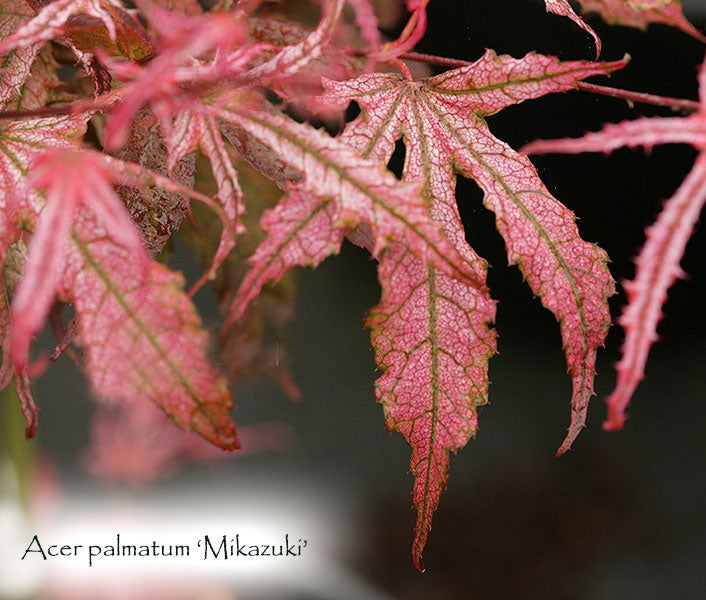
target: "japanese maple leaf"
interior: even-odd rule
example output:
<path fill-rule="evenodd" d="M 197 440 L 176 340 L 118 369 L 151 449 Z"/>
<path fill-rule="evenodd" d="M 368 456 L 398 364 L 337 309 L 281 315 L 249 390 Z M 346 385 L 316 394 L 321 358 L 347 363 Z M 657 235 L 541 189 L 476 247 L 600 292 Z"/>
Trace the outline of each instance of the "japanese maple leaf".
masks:
<path fill-rule="evenodd" d="M 42 0 L 33 1 L 28 3 L 39 12 L 29 20 L 23 19 L 23 24 L 0 42 L 0 54 L 19 49 L 35 47 L 56 37 L 66 38 L 71 46 L 82 52 L 93 52 L 98 48 L 109 54 L 138 59 L 144 58 L 151 53 L 152 48 L 141 25 L 126 12 L 122 4 L 116 0 L 56 0 L 49 2 Z"/>
<path fill-rule="evenodd" d="M 229 456 L 193 433 L 180 430 L 152 403 L 140 398 L 113 406 L 101 406 L 92 419 L 91 428 L 91 443 L 84 453 L 84 463 L 91 474 L 113 483 L 126 483 L 136 486 L 169 476 L 181 466 L 193 462 L 208 462 Z M 293 431 L 284 424 L 275 422 L 264 422 L 239 428 L 239 435 L 246 449 L 237 456 L 273 450 L 281 450 L 290 445 L 293 438 Z"/>
<path fill-rule="evenodd" d="M 25 47 L 13 49 L 5 52 L 1 52 L 0 91 L 0 107 L 4 106 L 13 95 L 17 93 L 29 76 L 31 66 L 42 43 L 36 43 Z M 11 35 L 22 25 L 32 18 L 33 12 L 25 0 L 1 0 L 0 5 L 0 38 L 5 38 Z"/>
<path fill-rule="evenodd" d="M 552 13 L 569 18 L 580 27 L 590 34 L 594 39 L 596 47 L 596 53 L 597 57 L 600 56 L 602 45 L 601 40 L 593 29 L 585 23 L 585 21 L 575 13 L 568 0 L 545 0 L 546 10 Z"/>
<path fill-rule="evenodd" d="M 314 265 L 338 250 L 344 236 L 354 234 L 379 260 L 384 303 L 369 317 L 379 361 L 387 373 L 378 383 L 378 395 L 388 406 L 388 425 L 403 432 L 413 446 L 412 468 L 417 477 L 414 496 L 419 515 L 413 554 L 418 566 L 433 512 L 445 483 L 449 451 L 462 447 L 475 429 L 475 409 L 487 396 L 487 359 L 495 347 L 493 334 L 487 328 L 495 313 L 484 281 L 485 263 L 466 245 L 454 201 L 454 170 L 477 179 L 487 192 L 489 206 L 499 214 L 498 225 L 506 239 L 511 259 L 520 263 L 531 285 L 562 322 L 562 331 L 575 387 L 573 424 L 562 450 L 566 450 L 581 427 L 592 385 L 595 350 L 602 342 L 609 323 L 606 300 L 613 286 L 601 249 L 580 240 L 571 213 L 549 195 L 528 160 L 493 138 L 482 119 L 507 105 L 544 94 L 573 88 L 581 78 L 622 67 L 625 63 L 559 63 L 556 59 L 534 55 L 518 60 L 488 54 L 475 65 L 416 83 L 397 75 L 369 75 L 350 82 L 327 82 L 332 97 L 342 104 L 354 98 L 363 108 L 363 116 L 347 128 L 341 141 L 358 152 L 355 162 L 325 135 L 286 118 L 240 106 L 218 114 L 237 128 L 231 138 L 243 156 L 283 186 L 289 180 L 288 195 L 262 217 L 261 227 L 269 234 L 251 257 L 253 268 L 242 283 L 231 310 L 230 321 L 240 318 L 266 281 L 277 280 L 294 265 Z M 342 220 L 340 211 L 370 186 L 371 163 L 378 165 L 378 181 L 400 135 L 409 143 L 404 184 L 431 204 L 424 231 L 433 232 L 432 223 L 442 228 L 444 252 L 429 247 L 429 238 L 419 236 L 419 220 L 410 228 L 410 207 L 393 198 L 373 202 L 373 216 Z M 382 216 L 398 234 L 386 236 L 380 229 Z M 404 213 L 407 224 L 396 223 Z"/>
<path fill-rule="evenodd" d="M 661 309 L 666 299 L 668 290 L 677 278 L 683 275 L 679 263 L 706 200 L 706 87 L 706 63 L 700 73 L 701 111 L 688 117 L 646 118 L 606 126 L 602 131 L 588 134 L 581 138 L 537 141 L 526 146 L 524 150 L 531 153 L 553 153 L 610 152 L 621 147 L 644 147 L 649 151 L 654 145 L 680 143 L 691 145 L 701 151 L 690 173 L 671 199 L 667 201 L 656 221 L 647 231 L 647 239 L 636 261 L 636 273 L 634 281 L 624 284 L 628 299 L 619 322 L 626 331 L 621 360 L 617 366 L 618 377 L 615 389 L 607 399 L 609 413 L 603 427 L 608 430 L 622 429 L 626 417 L 625 411 L 639 383 L 643 379 L 645 366 L 651 346 L 658 339 L 657 326 L 662 316 Z"/>
<path fill-rule="evenodd" d="M 207 339 L 192 303 L 182 291 L 183 278 L 150 259 L 139 233 L 112 187 L 112 182 L 137 184 L 137 176 L 147 177 L 171 191 L 195 195 L 186 188 L 132 165 L 86 150 L 59 148 L 41 152 L 33 161 L 27 186 L 46 189 L 46 200 L 28 204 L 25 195 L 19 197 L 21 211 L 37 214 L 24 271 L 11 306 L 10 355 L 17 372 L 26 372 L 30 339 L 42 326 L 55 295 L 75 306 L 79 341 L 86 353 L 85 369 L 98 396 L 120 401 L 140 397 L 152 400 L 182 428 L 193 430 L 225 450 L 239 447 L 229 412 L 233 403 L 224 379 L 211 365 L 207 355 Z"/>
<path fill-rule="evenodd" d="M 486 263 L 467 245 L 454 194 L 457 173 L 475 180 L 485 193 L 485 205 L 496 214 L 496 224 L 506 243 L 510 262 L 518 264 L 531 288 L 560 321 L 568 367 L 573 383 L 571 428 L 558 453 L 568 450 L 585 421 L 588 400 L 592 394 L 596 351 L 603 343 L 610 321 L 606 298 L 613 293 L 613 281 L 607 269 L 605 252 L 580 238 L 572 213 L 549 194 L 528 159 L 491 135 L 484 118 L 510 105 L 547 94 L 572 89 L 583 78 L 619 69 L 626 63 L 559 62 L 556 58 L 530 54 L 520 60 L 488 52 L 474 64 L 421 81 L 411 81 L 397 74 L 370 74 L 351 81 L 326 83 L 330 97 L 343 102 L 356 101 L 363 111 L 345 130 L 341 138 L 364 156 L 387 165 L 398 139 L 404 139 L 406 154 L 403 181 L 421 181 L 434 218 L 476 274 L 475 282 L 463 282 L 396 242 L 380 256 L 379 275 L 383 301 L 367 318 L 377 361 L 383 373 L 376 386 L 376 395 L 384 406 L 388 428 L 401 433 L 412 447 L 411 471 L 415 478 L 413 497 L 418 516 L 412 554 L 418 568 L 432 520 L 447 479 L 449 452 L 462 448 L 477 429 L 477 407 L 487 402 L 489 357 L 495 352 L 495 337 L 489 328 L 496 311 L 485 283 Z"/>
<path fill-rule="evenodd" d="M 2 365 L 0 369 L 0 383 L 3 387 L 14 377 L 27 425 L 27 435 L 31 437 L 36 429 L 37 415 L 29 384 L 29 377 L 26 369 L 17 369 L 10 360 L 10 304 L 15 294 L 19 273 L 23 270 L 26 256 L 26 230 L 30 225 L 40 201 L 34 194 L 26 197 L 22 207 L 17 206 L 15 194 L 26 172 L 36 157 L 47 149 L 72 147 L 83 133 L 87 119 L 86 115 L 72 118 L 67 117 L 18 121 L 6 124 L 0 131 L 0 255 L 2 294 L 0 301 L 0 342 L 3 352 Z M 30 94 L 27 100 L 31 108 L 36 97 Z"/>
<path fill-rule="evenodd" d="M 589 13 L 598 13 L 608 24 L 617 24 L 646 29 L 649 24 L 659 23 L 675 27 L 701 41 L 706 43 L 706 37 L 689 22 L 684 15 L 679 0 L 578 0 L 584 12 Z M 548 4 L 556 0 L 546 0 Z"/>
<path fill-rule="evenodd" d="M 298 265 L 316 265 L 329 255 L 338 251 L 345 235 L 362 224 L 371 234 L 370 252 L 376 257 L 394 242 L 404 242 L 414 253 L 435 265 L 440 271 L 471 282 L 479 280 L 476 267 L 454 247 L 444 234 L 440 225 L 431 218 L 428 204 L 419 182 L 400 182 L 379 163 L 360 156 L 348 145 L 308 125 L 295 122 L 283 114 L 254 106 L 239 105 L 220 111 L 219 116 L 231 126 L 231 140 L 244 158 L 271 178 L 287 187 L 288 193 L 274 209 L 265 213 L 261 226 L 269 235 L 252 256 L 253 268 L 243 282 L 230 310 L 226 326 L 242 316 L 267 280 L 278 280 L 292 267 Z"/>

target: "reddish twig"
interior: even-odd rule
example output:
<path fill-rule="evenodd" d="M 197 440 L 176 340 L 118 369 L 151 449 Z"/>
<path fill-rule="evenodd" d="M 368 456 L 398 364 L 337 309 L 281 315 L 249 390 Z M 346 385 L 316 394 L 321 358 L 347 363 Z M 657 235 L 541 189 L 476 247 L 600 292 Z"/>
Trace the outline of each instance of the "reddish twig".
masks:
<path fill-rule="evenodd" d="M 122 90 L 118 89 L 101 95 L 96 98 L 92 98 L 80 99 L 72 103 L 45 107 L 31 110 L 10 110 L 0 111 L 0 120 L 15 119 L 42 118 L 58 116 L 73 115 L 77 115 L 84 112 L 93 111 L 100 111 L 112 107 L 120 98 Z"/>
<path fill-rule="evenodd" d="M 407 60 L 451 68 L 457 68 L 467 66 L 473 63 L 470 61 L 443 57 L 421 53 L 415 52 L 408 52 L 400 55 L 399 58 L 402 59 Z"/>
<path fill-rule="evenodd" d="M 646 93 L 624 90 L 582 82 L 578 82 L 578 87 L 579 90 L 621 99 L 631 102 L 636 102 L 650 104 L 670 108 L 677 111 L 688 111 L 695 112 L 701 109 L 699 102 L 685 99 L 659 96 Z"/>

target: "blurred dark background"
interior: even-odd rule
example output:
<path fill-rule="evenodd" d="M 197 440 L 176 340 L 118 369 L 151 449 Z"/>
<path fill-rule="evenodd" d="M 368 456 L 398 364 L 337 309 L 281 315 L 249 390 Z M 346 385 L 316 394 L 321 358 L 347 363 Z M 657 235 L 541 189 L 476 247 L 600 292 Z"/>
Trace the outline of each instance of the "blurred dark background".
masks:
<path fill-rule="evenodd" d="M 386 432 L 381 407 L 374 402 L 375 365 L 362 318 L 379 297 L 374 263 L 359 249 L 348 244 L 341 255 L 298 275 L 297 314 L 288 332 L 293 371 L 305 397 L 302 405 L 289 402 L 274 383 L 234 386 L 238 422 L 279 419 L 294 427 L 298 441 L 286 452 L 185 469 L 180 480 L 195 486 L 227 476 L 243 482 L 251 472 L 273 479 L 301 477 L 337 489 L 356 505 L 358 545 L 338 557 L 346 566 L 394 598 L 593 600 L 706 597 L 706 363 L 706 227 L 698 227 L 682 264 L 690 278 L 673 286 L 645 377 L 629 410 L 630 417 L 623 432 L 607 434 L 600 428 L 605 412 L 602 400 L 613 386 L 622 333 L 614 326 L 599 358 L 595 400 L 589 412 L 588 425 L 568 455 L 556 460 L 553 454 L 568 426 L 570 389 L 556 321 L 533 297 L 517 269 L 508 267 L 501 239 L 474 183 L 460 180 L 457 195 L 469 242 L 492 264 L 488 280 L 498 307 L 499 354 L 491 363 L 491 404 L 481 410 L 479 436 L 452 459 L 449 485 L 437 513 L 424 560 L 426 574 L 415 572 L 409 554 L 413 525 L 408 468 L 409 452 L 402 438 Z M 690 169 L 696 151 L 682 146 L 663 146 L 650 153 L 622 149 L 609 157 L 595 155 L 539 157 L 533 160 L 550 191 L 578 215 L 582 236 L 608 250 L 615 280 L 633 277 L 632 259 L 644 241 L 644 230 Z M 518 57 L 533 49 L 567 59 L 593 59 L 592 39 L 568 20 L 544 13 L 543 3 L 526 0 L 478 1 L 432 0 L 429 11 L 429 31 L 417 50 L 474 61 L 486 47 Z M 606 25 L 594 17 L 590 23 L 604 40 L 603 59 L 616 60 L 628 52 L 633 58 L 627 69 L 612 76 L 609 85 L 677 97 L 696 98 L 696 71 L 704 56 L 704 46 L 675 29 L 653 25 L 648 32 Z M 671 115 L 671 111 L 572 91 L 509 108 L 488 120 L 494 133 L 517 149 L 532 139 L 574 136 L 612 122 L 644 116 Z M 65 359 L 39 382 L 37 394 L 42 406 L 40 442 L 44 450 L 59 457 L 60 470 L 67 481 L 84 481 L 77 457 L 88 436 L 89 404 L 82 379 Z M 217 326 L 213 299 L 204 293 L 197 297 L 209 326 Z M 706 10 L 687 12 L 698 28 L 706 28 Z M 622 290 L 610 303 L 616 317 L 625 299 Z"/>

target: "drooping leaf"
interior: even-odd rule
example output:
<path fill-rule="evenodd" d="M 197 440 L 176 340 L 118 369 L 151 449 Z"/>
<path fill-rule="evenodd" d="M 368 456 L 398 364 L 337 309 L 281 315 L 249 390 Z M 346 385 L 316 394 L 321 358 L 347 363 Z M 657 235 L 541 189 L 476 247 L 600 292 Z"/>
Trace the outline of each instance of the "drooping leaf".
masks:
<path fill-rule="evenodd" d="M 17 372 L 25 371 L 31 338 L 42 326 L 55 295 L 75 306 L 78 329 L 78 341 L 86 351 L 86 372 L 98 396 L 120 401 L 138 397 L 150 399 L 159 406 L 182 428 L 193 429 L 213 443 L 225 449 L 235 449 L 238 444 L 234 425 L 229 416 L 232 400 L 224 380 L 208 361 L 207 335 L 200 329 L 200 321 L 193 306 L 183 291 L 183 278 L 150 259 L 137 230 L 112 187 L 112 181 L 120 175 L 120 162 L 86 150 L 55 149 L 45 152 L 32 162 L 32 176 L 29 185 L 46 189 L 46 202 L 36 202 L 37 223 L 29 247 L 27 262 L 11 308 L 10 353 Z"/>
<path fill-rule="evenodd" d="M 476 408 L 487 401 L 487 361 L 495 350 L 494 334 L 488 329 L 496 311 L 485 284 L 485 262 L 466 244 L 454 194 L 456 173 L 473 178 L 485 192 L 485 205 L 495 212 L 497 227 L 505 239 L 510 262 L 518 263 L 530 286 L 560 321 L 567 361 L 574 386 L 571 429 L 560 451 L 566 451 L 583 424 L 593 381 L 596 348 L 602 344 L 610 321 L 606 299 L 614 290 L 603 250 L 580 239 L 572 213 L 549 194 L 528 159 L 492 136 L 483 117 L 524 100 L 573 88 L 580 79 L 622 67 L 625 63 L 562 63 L 554 58 L 531 54 L 519 60 L 489 52 L 475 64 L 417 82 L 392 74 L 374 74 L 343 82 L 326 82 L 330 97 L 341 102 L 355 101 L 361 106 L 361 115 L 346 127 L 342 139 L 361 153 L 384 165 L 389 161 L 398 137 L 404 140 L 406 151 L 404 181 L 422 181 L 424 194 L 431 201 L 433 218 L 444 226 L 445 233 L 476 274 L 470 281 L 460 281 L 451 273 L 438 270 L 433 262 L 413 255 L 404 244 L 394 244 L 380 258 L 379 276 L 383 291 L 382 303 L 368 317 L 377 360 L 384 375 L 377 381 L 377 394 L 385 409 L 388 427 L 403 434 L 412 448 L 411 470 L 415 478 L 413 496 L 418 517 L 412 553 L 418 568 L 431 521 L 447 479 L 449 452 L 462 448 L 477 428 Z"/>
<path fill-rule="evenodd" d="M 600 56 L 602 45 L 600 39 L 594 30 L 589 26 L 585 22 L 582 18 L 578 16 L 571 6 L 568 0 L 545 0 L 546 10 L 554 14 L 567 17 L 591 35 L 594 40 L 596 47 L 596 55 Z"/>
<path fill-rule="evenodd" d="M 233 403 L 225 380 L 212 366 L 208 358 L 208 338 L 193 305 L 183 291 L 184 277 L 151 260 L 146 273 L 135 266 L 140 257 L 114 243 L 92 216 L 81 215 L 74 229 L 63 282 L 66 297 L 74 303 L 79 327 L 78 341 L 86 351 L 86 370 L 96 394 L 117 401 L 130 402 L 137 398 L 151 399 L 181 428 L 194 431 L 218 447 L 228 450 L 238 449 L 239 443 L 230 413 Z"/>
<path fill-rule="evenodd" d="M 625 330 L 624 354 L 617 366 L 618 376 L 616 387 L 607 400 L 608 415 L 603 427 L 608 430 L 622 429 L 626 417 L 625 411 L 639 383 L 643 379 L 645 367 L 650 348 L 657 339 L 657 326 L 662 316 L 661 309 L 667 297 L 667 291 L 682 273 L 679 264 L 706 200 L 706 153 L 702 152 L 706 142 L 706 62 L 700 73 L 701 112 L 686 117 L 640 119 L 607 126 L 600 132 L 590 133 L 581 138 L 537 141 L 526 146 L 525 151 L 532 153 L 553 153 L 610 152 L 623 146 L 634 147 L 643 146 L 649 151 L 657 144 L 680 143 L 691 145 L 702 151 L 691 172 L 671 199 L 667 201 L 656 222 L 647 230 L 647 240 L 636 261 L 637 268 L 634 281 L 624 284 L 628 300 L 619 321 Z"/>
<path fill-rule="evenodd" d="M 212 462 L 229 456 L 194 434 L 177 429 L 161 411 L 151 403 L 140 399 L 113 406 L 101 406 L 92 419 L 90 446 L 84 450 L 83 460 L 88 471 L 93 475 L 111 483 L 139 486 L 172 475 L 181 465 L 193 462 Z M 239 437 L 243 440 L 244 450 L 237 456 L 275 450 L 280 451 L 290 446 L 295 434 L 286 424 L 275 422 L 264 422 L 239 428 Z"/>
<path fill-rule="evenodd" d="M 38 156 L 31 164 L 31 178 L 26 185 L 26 189 L 38 188 L 47 190 L 46 205 L 40 210 L 36 227 L 31 240 L 24 274 L 11 307 L 12 328 L 10 349 L 13 361 L 18 371 L 27 367 L 31 339 L 41 328 L 48 315 L 61 279 L 64 260 L 64 248 L 78 210 L 92 210 L 110 231 L 114 241 L 135 252 L 138 271 L 146 262 L 147 258 L 138 232 L 112 188 L 109 174 L 103 165 L 74 151 L 53 149 Z"/>
<path fill-rule="evenodd" d="M 21 188 L 25 175 L 35 158 L 47 149 L 73 147 L 86 128 L 87 115 L 70 118 L 66 117 L 15 121 L 4 126 L 0 131 L 0 255 L 2 294 L 0 301 L 0 342 L 3 352 L 2 365 L 0 369 L 0 387 L 4 387 L 13 376 L 27 423 L 27 436 L 33 436 L 37 423 L 37 414 L 30 388 L 28 371 L 12 364 L 10 346 L 10 303 L 14 298 L 20 273 L 24 268 L 26 257 L 26 234 L 33 229 L 40 200 L 34 194 L 18 197 L 17 193 Z"/>
<path fill-rule="evenodd" d="M 701 41 L 706 42 L 706 37 L 689 22 L 684 15 L 680 0 L 578 0 L 584 12 L 589 13 L 597 13 L 608 23 L 635 27 L 645 30 L 649 24 L 659 23 L 675 27 Z"/>

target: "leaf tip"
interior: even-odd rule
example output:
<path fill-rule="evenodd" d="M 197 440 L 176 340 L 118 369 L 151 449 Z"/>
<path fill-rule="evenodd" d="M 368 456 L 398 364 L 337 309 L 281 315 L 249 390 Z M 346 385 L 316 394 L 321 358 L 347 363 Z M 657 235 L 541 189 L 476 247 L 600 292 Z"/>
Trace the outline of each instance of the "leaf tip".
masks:
<path fill-rule="evenodd" d="M 606 420 L 602 423 L 603 430 L 607 432 L 614 431 L 619 431 L 623 429 L 626 420 L 625 407 L 628 402 L 613 394 L 607 398 L 606 402 L 608 406 L 608 414 Z"/>
<path fill-rule="evenodd" d="M 581 432 L 585 427 L 588 405 L 588 397 L 584 400 L 579 402 L 572 400 L 572 413 L 571 422 L 566 437 L 556 452 L 557 458 L 563 455 L 571 449 L 573 444 Z"/>
<path fill-rule="evenodd" d="M 232 404 L 230 396 L 226 391 L 228 402 L 214 402 L 203 404 L 196 409 L 191 418 L 190 428 L 212 444 L 226 451 L 232 451 L 240 449 L 241 445 L 238 437 L 235 424 L 230 415 L 230 408 Z"/>
<path fill-rule="evenodd" d="M 562 456 L 568 452 L 571 448 L 580 431 L 580 428 L 576 430 L 572 427 L 571 427 L 568 432 L 566 437 L 554 455 L 558 458 Z"/>
<path fill-rule="evenodd" d="M 423 555 L 423 551 L 426 544 L 427 532 L 417 531 L 415 535 L 415 538 L 411 554 L 414 566 L 422 575 L 426 570 L 421 564 Z"/>

